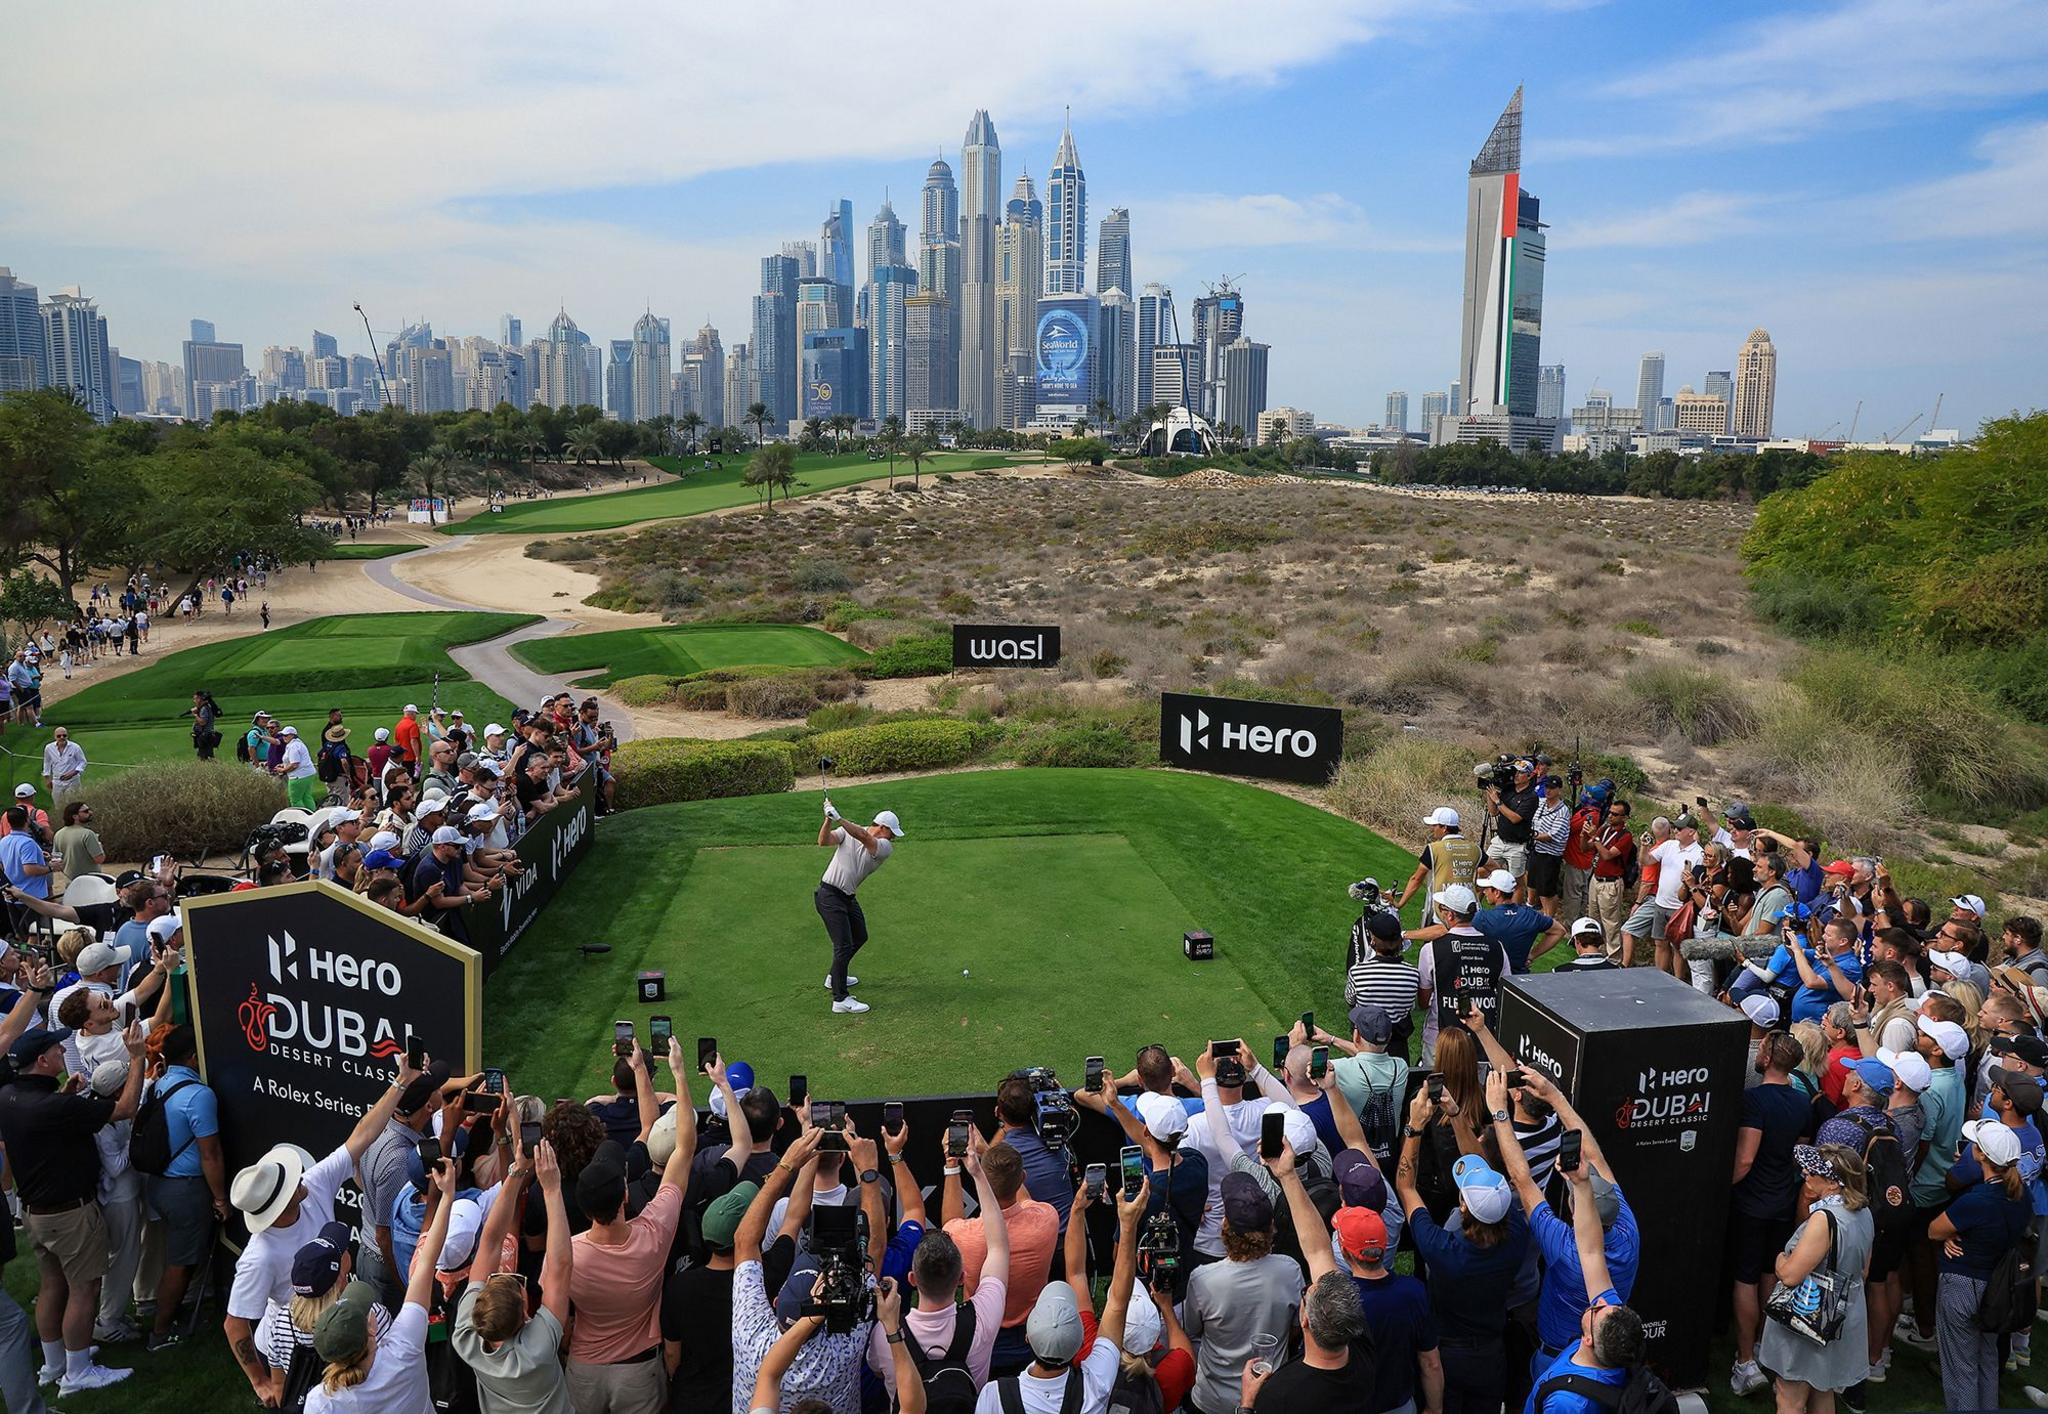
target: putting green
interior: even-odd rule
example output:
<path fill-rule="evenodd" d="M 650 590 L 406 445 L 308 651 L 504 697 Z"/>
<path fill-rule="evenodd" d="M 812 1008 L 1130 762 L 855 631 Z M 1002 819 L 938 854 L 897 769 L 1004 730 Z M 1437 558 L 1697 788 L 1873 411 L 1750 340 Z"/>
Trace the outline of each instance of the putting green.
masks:
<path fill-rule="evenodd" d="M 183 716 L 196 689 L 210 690 L 224 711 L 220 755 L 231 759 L 233 739 L 259 708 L 313 736 L 335 706 L 349 717 L 358 750 L 367 750 L 374 727 L 391 725 L 407 702 L 430 705 L 440 679 L 439 702 L 479 720 L 508 715 L 512 705 L 471 678 L 448 655 L 447 648 L 489 639 L 533 621 L 533 616 L 489 613 L 427 612 L 335 616 L 173 652 L 120 677 L 101 682 L 45 709 L 46 729 L 10 729 L 0 740 L 7 783 L 39 780 L 41 748 L 55 725 L 66 725 L 88 754 L 88 781 L 104 778 L 123 767 L 191 755 L 190 720 Z"/>
<path fill-rule="evenodd" d="M 512 646 L 513 655 L 538 671 L 554 675 L 601 668 L 605 671 L 577 679 L 576 686 L 603 688 L 622 678 L 651 674 L 677 678 L 709 669 L 745 666 L 829 666 L 865 660 L 864 652 L 821 630 L 803 625 L 751 624 L 716 624 L 628 629 L 532 640 Z"/>
<path fill-rule="evenodd" d="M 1219 1033 L 1268 1038 L 1302 1009 L 1341 1015 L 1344 953 L 1355 909 L 1343 887 L 1358 876 L 1406 877 L 1409 854 L 1359 827 L 1290 798 L 1224 779 L 1151 770 L 1025 769 L 954 774 L 833 790 L 847 814 L 894 808 L 909 831 L 894 857 L 861 890 L 872 939 L 855 964 L 868 1015 L 832 1015 L 824 982 L 831 952 L 811 899 L 828 855 L 814 844 L 820 797 L 814 790 L 631 811 L 601 822 L 599 845 L 489 983 L 485 1047 L 511 1070 L 520 1089 L 544 1095 L 591 1093 L 608 1085 L 610 1022 L 667 1013 L 680 1036 L 712 1035 L 777 1089 L 789 1072 L 807 1073 L 815 1093 L 853 1098 L 985 1089 L 1017 1065 L 1052 1064 L 1066 1077 L 1097 1052 L 1125 1067 L 1139 1045 L 1160 1040 L 1185 1057 Z M 1195 926 L 1216 934 L 1218 959 L 1192 964 L 1180 956 L 1180 934 Z M 633 977 L 644 968 L 666 972 L 669 1000 L 653 1007 L 636 1003 Z M 606 941 L 610 954 L 582 959 L 577 944 Z"/>
<path fill-rule="evenodd" d="M 750 450 L 725 453 L 712 469 L 700 469 L 700 458 L 656 457 L 651 462 L 681 479 L 626 490 L 586 496 L 509 503 L 501 513 L 480 512 L 443 529 L 450 534 L 551 534 L 612 529 L 650 521 L 691 516 L 709 511 L 759 504 L 758 492 L 742 483 Z M 869 461 L 864 453 L 803 453 L 796 458 L 796 495 L 813 494 L 890 476 L 888 460 Z M 1010 454 L 981 452 L 939 452 L 924 457 L 922 476 L 1012 465 Z M 909 461 L 898 457 L 895 474 L 907 478 L 912 475 Z"/>

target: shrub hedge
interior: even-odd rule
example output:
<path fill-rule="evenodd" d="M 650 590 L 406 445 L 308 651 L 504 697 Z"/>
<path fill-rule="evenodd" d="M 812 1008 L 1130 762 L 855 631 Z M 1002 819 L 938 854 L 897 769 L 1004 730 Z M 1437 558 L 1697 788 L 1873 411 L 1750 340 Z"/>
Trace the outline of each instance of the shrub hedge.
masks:
<path fill-rule="evenodd" d="M 952 670 L 952 642 L 950 636 L 941 634 L 917 634 L 897 638 L 876 647 L 862 669 L 867 677 L 878 679 L 940 675 Z"/>
<path fill-rule="evenodd" d="M 786 743 L 747 741 L 706 742 L 683 738 L 649 738 L 623 743 L 613 757 L 617 807 L 623 809 L 731 796 L 785 792 L 794 784 L 791 750 Z"/>
<path fill-rule="evenodd" d="M 676 700 L 676 679 L 656 674 L 627 677 L 616 682 L 611 687 L 612 694 L 628 707 L 649 707 L 669 705 Z"/>
<path fill-rule="evenodd" d="M 963 764 L 992 742 L 990 729 L 957 719 L 927 718 L 875 723 L 821 733 L 810 740 L 805 754 L 833 758 L 836 773 L 850 776 L 938 768 Z"/>
<path fill-rule="evenodd" d="M 826 703 L 843 701 L 853 695 L 857 683 L 850 672 L 806 670 L 750 677 L 730 683 L 726 690 L 726 710 L 735 715 L 763 719 L 803 717 Z"/>
<path fill-rule="evenodd" d="M 93 784 L 86 793 L 94 807 L 95 821 L 110 861 L 137 862 L 164 851 L 190 861 L 215 852 L 239 851 L 251 830 L 270 819 L 286 802 L 284 787 L 277 778 L 258 773 L 231 760 L 181 760 L 138 766 Z"/>

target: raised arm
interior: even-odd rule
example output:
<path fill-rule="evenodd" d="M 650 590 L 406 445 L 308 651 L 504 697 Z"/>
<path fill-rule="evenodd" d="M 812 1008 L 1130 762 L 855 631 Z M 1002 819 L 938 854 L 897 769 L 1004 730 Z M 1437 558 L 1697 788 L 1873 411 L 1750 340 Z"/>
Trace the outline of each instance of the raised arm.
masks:
<path fill-rule="evenodd" d="M 478 1240 L 476 1255 L 470 1271 L 470 1282 L 479 1285 L 503 1268 L 503 1245 L 514 1224 L 515 1216 L 523 1210 L 527 1183 L 538 1165 L 538 1151 L 529 1154 L 524 1148 L 515 1125 L 512 1131 L 513 1152 L 512 1163 L 503 1178 L 501 1190 L 490 1211 Z M 552 1154 L 551 1148 L 543 1141 L 541 1148 Z"/>
<path fill-rule="evenodd" d="M 999 1203 L 988 1201 L 982 1204 L 981 1215 L 985 1245 L 985 1255 L 981 1270 L 983 1278 L 993 1277 L 1007 1284 L 1010 1277 L 1011 1247 L 1006 1215 Z M 970 1176 L 974 1178 L 979 1193 L 987 1194 L 990 1190 L 983 1174 L 981 1152 L 971 1152 L 966 1162 Z M 1069 1219 L 1069 1235 L 1077 1225 Z"/>
<path fill-rule="evenodd" d="M 445 1244 L 458 1178 L 458 1167 L 454 1161 L 444 1158 L 438 1164 L 432 1176 L 437 1198 L 432 1215 L 418 1242 L 405 1292 L 404 1304 L 428 1307 L 435 1282 L 437 1261 Z"/>
<path fill-rule="evenodd" d="M 845 1127 L 849 1153 L 846 1161 L 854 1170 L 853 1180 L 857 1187 L 860 1206 L 867 1222 L 868 1238 L 865 1255 L 865 1263 L 870 1272 L 878 1276 L 889 1230 L 880 1179 L 872 1183 L 862 1181 L 859 1176 L 878 1167 L 877 1141 L 859 1135 L 850 1116 Z"/>
<path fill-rule="evenodd" d="M 1514 1131 L 1511 1120 L 1493 1122 L 1492 1129 L 1506 1174 L 1521 1200 L 1525 1210 L 1531 1215 L 1544 1203 L 1542 1191 L 1535 1183 L 1524 1151 Z M 1499 1114 L 1509 1109 L 1509 1095 L 1504 1072 L 1495 1068 L 1487 1078 L 1486 1095 L 1490 1114 Z"/>
<path fill-rule="evenodd" d="M 801 1317 L 775 1341 L 764 1357 L 755 1382 L 750 1408 L 760 1410 L 778 1410 L 781 1406 L 781 1382 L 802 1348 L 824 1326 L 824 1317 L 819 1315 Z"/>
<path fill-rule="evenodd" d="M 696 1115 L 687 1071 L 683 1068 L 681 1043 L 671 1035 L 668 1061 L 678 1089 L 675 1108 L 677 1120 L 675 1148 L 661 1176 L 661 1187 L 685 1187 L 697 1144 Z M 651 1084 L 643 1069 L 637 1083 Z"/>
<path fill-rule="evenodd" d="M 726 1066 L 721 1055 L 716 1055 L 704 1068 L 704 1073 L 724 1099 L 730 1137 L 729 1148 L 721 1160 L 729 1163 L 736 1173 L 741 1173 L 757 1147 L 751 1132 L 751 1127 L 730 1084 Z"/>
<path fill-rule="evenodd" d="M 1615 1179 L 1613 1168 L 1607 1161 L 1590 1127 L 1548 1076 L 1532 1066 L 1521 1069 L 1528 1089 L 1552 1106 L 1565 1130 L 1576 1129 L 1581 1132 L 1584 1167 L 1589 1171 L 1596 1171 L 1611 1182 Z"/>
<path fill-rule="evenodd" d="M 1083 1313 L 1094 1314 L 1092 1288 L 1088 1268 L 1085 1211 L 1094 1205 L 1084 1183 L 1076 1188 L 1067 1226 L 1062 1239 L 1062 1261 L 1067 1283 L 1073 1292 L 1077 1307 Z"/>
<path fill-rule="evenodd" d="M 651 1067 L 649 1055 L 635 1040 L 629 1063 L 633 1076 L 637 1115 L 639 1123 L 637 1138 L 644 1145 L 660 1115 L 650 1072 Z"/>
<path fill-rule="evenodd" d="M 1605 1238 L 1591 1186 L 1590 1176 L 1582 1162 L 1578 1169 L 1568 1172 L 1567 1177 L 1573 1186 L 1574 1234 L 1582 1269 L 1586 1296 L 1589 1303 L 1613 1287 L 1605 1252 Z"/>
<path fill-rule="evenodd" d="M 345 1143 L 352 1160 L 358 1163 L 371 1144 L 384 1130 L 404 1089 L 421 1073 L 411 1067 L 409 1054 L 402 1048 L 397 1055 L 398 1069 L 393 1082 L 357 1123 Z"/>
<path fill-rule="evenodd" d="M 763 1240 L 774 1204 L 788 1192 L 792 1180 L 814 1156 L 818 1142 L 817 1131 L 808 1131 L 799 1137 L 766 1176 L 736 1230 L 734 1248 L 736 1264 L 760 1261 Z"/>
<path fill-rule="evenodd" d="M 1327 1227 L 1300 1177 L 1291 1147 L 1283 1144 L 1278 1157 L 1262 1160 L 1280 1185 L 1287 1199 L 1294 1230 L 1312 1281 L 1337 1269 Z"/>
<path fill-rule="evenodd" d="M 1116 1258 L 1098 1331 L 1098 1338 L 1107 1340 L 1113 1348 L 1121 1351 L 1127 1315 L 1135 1277 L 1138 1253 L 1137 1229 L 1149 1204 L 1149 1179 L 1141 1182 L 1138 1193 L 1127 1200 L 1118 1188 L 1119 1239 Z"/>

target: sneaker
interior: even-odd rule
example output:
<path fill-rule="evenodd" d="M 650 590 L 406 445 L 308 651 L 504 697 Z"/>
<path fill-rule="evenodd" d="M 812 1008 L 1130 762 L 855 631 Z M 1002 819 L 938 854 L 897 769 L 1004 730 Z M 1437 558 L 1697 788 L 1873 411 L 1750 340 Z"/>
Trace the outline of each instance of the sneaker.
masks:
<path fill-rule="evenodd" d="M 110 1325 L 96 1325 L 93 1338 L 97 1343 L 123 1343 L 135 1341 L 140 1337 L 140 1332 L 136 1326 L 124 1320 Z"/>
<path fill-rule="evenodd" d="M 93 1389 L 102 1388 L 118 1383 L 133 1373 L 130 1369 L 113 1369 L 93 1363 L 76 1375 L 66 1375 L 59 1385 L 59 1395 L 66 1396 Z"/>
<path fill-rule="evenodd" d="M 2048 1392 L 2038 1387 L 2028 1385 L 2023 1387 L 2023 1395 L 2033 1407 L 2048 1408 Z"/>
<path fill-rule="evenodd" d="M 1937 1347 L 1937 1339 L 1933 1334 L 1922 1335 L 1910 1322 L 1906 1322 L 1894 1332 L 1894 1341 L 1921 1351 L 1935 1351 Z"/>
<path fill-rule="evenodd" d="M 865 1013 L 871 1010 L 869 1006 L 855 998 L 849 996 L 833 1003 L 831 1008 L 834 1013 L 845 1014 Z"/>
<path fill-rule="evenodd" d="M 1769 1381 L 1756 1361 L 1743 1362 L 1738 1360 L 1732 1367 L 1730 1381 L 1731 1392 L 1738 1396 L 1745 1396 L 1767 1388 Z"/>
<path fill-rule="evenodd" d="M 1887 1348 L 1879 1360 L 1870 1366 L 1865 1378 L 1865 1383 L 1883 1383 L 1887 1379 L 1891 1360 L 1891 1350 Z"/>
<path fill-rule="evenodd" d="M 145 1339 L 145 1351 L 152 1353 L 168 1349 L 181 1343 L 182 1335 L 174 1329 L 161 1335 L 156 1334 L 153 1330 Z"/>
<path fill-rule="evenodd" d="M 859 985 L 860 978 L 849 974 L 846 979 L 846 984 L 849 988 Z M 832 980 L 828 973 L 824 980 L 824 984 L 829 988 L 832 984 Z"/>
<path fill-rule="evenodd" d="M 45 1386 L 57 1383 L 62 1377 L 64 1373 L 64 1367 L 60 1365 L 44 1365 L 38 1370 L 37 1377 L 38 1386 Z"/>

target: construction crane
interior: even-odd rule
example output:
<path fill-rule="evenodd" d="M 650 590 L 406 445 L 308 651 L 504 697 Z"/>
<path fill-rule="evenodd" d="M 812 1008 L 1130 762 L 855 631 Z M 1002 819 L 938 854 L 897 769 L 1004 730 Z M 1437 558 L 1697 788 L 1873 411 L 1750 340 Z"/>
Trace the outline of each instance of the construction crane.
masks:
<path fill-rule="evenodd" d="M 1924 414 L 1916 413 L 1909 422 L 1884 438 L 1884 443 L 1889 446 L 1908 431 L 1918 424 Z"/>
<path fill-rule="evenodd" d="M 1851 420 L 1848 432 L 1844 438 L 1845 442 L 1854 442 L 1857 423 L 1859 422 L 1863 401 L 1859 400 Z"/>
<path fill-rule="evenodd" d="M 1936 402 L 1928 423 L 1930 433 L 1934 431 L 1938 425 L 1940 409 L 1946 393 L 1938 393 Z"/>
<path fill-rule="evenodd" d="M 1842 421 L 1838 419 L 1819 434 L 1814 440 L 1821 441 L 1825 441 L 1834 430 L 1842 426 Z"/>

